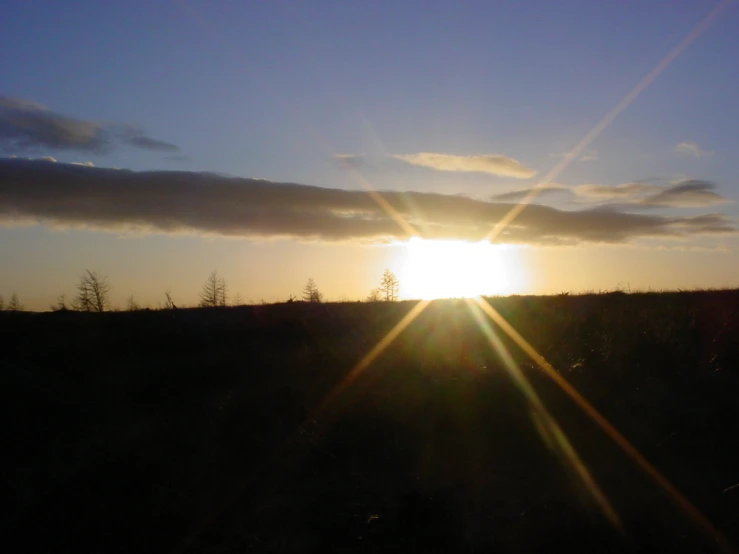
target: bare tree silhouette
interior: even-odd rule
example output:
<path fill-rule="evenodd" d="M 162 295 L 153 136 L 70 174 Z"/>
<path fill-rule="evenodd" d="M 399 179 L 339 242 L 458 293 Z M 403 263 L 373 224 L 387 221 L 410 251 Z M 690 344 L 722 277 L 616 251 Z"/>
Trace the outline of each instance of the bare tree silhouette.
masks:
<path fill-rule="evenodd" d="M 65 311 L 69 309 L 68 307 L 65 293 L 62 293 L 57 299 L 56 304 L 52 304 L 49 308 L 53 311 Z"/>
<path fill-rule="evenodd" d="M 3 311 L 5 303 L 4 298 L 1 294 L 0 296 L 0 311 Z"/>
<path fill-rule="evenodd" d="M 137 304 L 133 295 L 131 295 L 127 300 L 127 311 L 137 311 L 141 309 L 139 305 Z"/>
<path fill-rule="evenodd" d="M 368 302 L 377 302 L 382 300 L 379 289 L 375 288 L 370 293 L 367 297 L 366 300 Z"/>
<path fill-rule="evenodd" d="M 110 308 L 109 294 L 111 289 L 107 282 L 107 277 L 101 276 L 95 271 L 86 270 L 85 274 L 81 276 L 77 288 L 77 295 L 74 301 L 73 308 L 79 311 L 96 312 L 102 312 Z"/>
<path fill-rule="evenodd" d="M 177 308 L 173 301 L 170 291 L 166 291 L 165 293 L 166 301 L 165 299 L 164 309 L 177 309 Z"/>
<path fill-rule="evenodd" d="M 24 306 L 20 302 L 18 297 L 16 293 L 13 293 L 9 299 L 7 307 L 7 311 L 24 311 Z"/>
<path fill-rule="evenodd" d="M 379 293 L 383 300 L 388 301 L 396 301 L 398 297 L 399 282 L 395 274 L 388 269 L 387 268 L 383 274 Z"/>
<path fill-rule="evenodd" d="M 318 290 L 317 286 L 313 278 L 310 278 L 306 284 L 303 290 L 302 296 L 303 300 L 307 302 L 318 303 L 322 302 L 323 298 L 322 293 Z"/>
<path fill-rule="evenodd" d="M 227 302 L 227 286 L 224 278 L 218 275 L 217 271 L 214 270 L 210 275 L 203 286 L 200 295 L 200 307 L 209 307 L 226 306 Z"/>

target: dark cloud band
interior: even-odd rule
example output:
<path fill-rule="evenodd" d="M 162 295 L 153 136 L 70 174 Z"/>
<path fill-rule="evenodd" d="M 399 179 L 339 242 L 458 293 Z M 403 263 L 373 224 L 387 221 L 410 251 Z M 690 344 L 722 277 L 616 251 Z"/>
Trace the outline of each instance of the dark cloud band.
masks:
<path fill-rule="evenodd" d="M 158 172 L 137 172 L 17 159 L 0 159 L 0 221 L 7 223 L 32 221 L 57 226 L 80 226 L 108 230 L 134 229 L 167 233 L 181 232 L 250 237 L 291 237 L 332 241 L 405 239 L 408 235 L 368 192 L 325 188 L 289 183 L 226 177 L 208 173 L 162 171 Z M 548 244 L 588 242 L 621 242 L 644 237 L 687 237 L 705 234 L 733 233 L 736 229 L 728 218 L 719 214 L 708 214 L 695 217 L 666 217 L 600 209 L 565 211 L 546 206 L 531 205 L 502 233 L 501 242 Z M 381 192 L 382 197 L 426 238 L 480 239 L 510 210 L 510 204 L 481 201 L 459 196 L 412 192 Z"/>

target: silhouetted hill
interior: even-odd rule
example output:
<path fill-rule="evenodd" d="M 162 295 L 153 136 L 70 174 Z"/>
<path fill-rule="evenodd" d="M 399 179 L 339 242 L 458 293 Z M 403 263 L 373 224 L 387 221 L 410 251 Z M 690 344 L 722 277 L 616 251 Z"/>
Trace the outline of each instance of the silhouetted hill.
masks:
<path fill-rule="evenodd" d="M 2 490 L 11 514 L 0 524 L 7 542 L 26 552 L 406 552 L 713 552 L 718 547 L 518 349 L 504 339 L 518 365 L 562 428 L 621 518 L 623 531 L 614 530 L 585 490 L 539 434 L 534 423 L 539 417 L 510 377 L 465 301 L 434 301 L 364 372 L 351 371 L 416 303 L 287 304 L 249 307 L 113 313 L 0 313 L 0 389 L 7 422 L 3 427 Z M 739 540 L 739 535 L 739 471 L 739 291 L 499 298 L 490 303 L 727 536 Z"/>

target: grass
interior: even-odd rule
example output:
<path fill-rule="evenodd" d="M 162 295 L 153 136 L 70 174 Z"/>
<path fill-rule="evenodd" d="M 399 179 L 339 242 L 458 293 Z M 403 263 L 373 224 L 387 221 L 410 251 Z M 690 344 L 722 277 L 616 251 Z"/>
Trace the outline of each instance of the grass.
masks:
<path fill-rule="evenodd" d="M 357 363 L 415 305 L 411 303 L 288 304 L 232 308 L 97 314 L 69 313 L 0 313 L 0 392 L 7 419 L 3 429 L 2 490 L 13 512 L 0 523 L 9 544 L 22 544 L 28 552 L 420 552 L 592 552 L 717 552 L 719 547 L 601 432 L 530 360 L 505 340 L 516 362 L 558 422 L 620 517 L 622 530 L 614 530 L 568 468 L 536 431 L 531 408 L 506 371 L 463 301 L 434 301 L 373 364 L 322 409 L 318 409 Z M 739 291 L 572 295 L 489 299 L 493 306 L 732 542 L 739 540 L 739 471 Z"/>

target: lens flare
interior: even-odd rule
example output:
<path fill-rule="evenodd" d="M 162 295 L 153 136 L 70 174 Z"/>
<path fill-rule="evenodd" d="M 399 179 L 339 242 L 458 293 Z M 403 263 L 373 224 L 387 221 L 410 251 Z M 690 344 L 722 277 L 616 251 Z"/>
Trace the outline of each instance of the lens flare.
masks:
<path fill-rule="evenodd" d="M 519 348 L 524 352 L 576 403 L 645 473 L 675 501 L 677 505 L 727 552 L 733 552 L 733 548 L 723 536 L 713 525 L 694 505 L 651 464 L 644 457 L 626 438 L 558 373 L 552 365 L 491 306 L 482 299 L 477 299 L 476 303 L 489 318 L 498 325 Z"/>
<path fill-rule="evenodd" d="M 406 244 L 405 255 L 399 275 L 403 297 L 432 300 L 442 298 L 468 298 L 484 295 L 510 294 L 518 291 L 526 284 L 515 248 L 507 245 L 494 245 L 484 241 L 474 242 L 443 240 L 428 240 L 412 237 Z"/>
<path fill-rule="evenodd" d="M 485 303 L 482 299 L 476 301 L 468 300 L 469 307 L 480 329 L 488 340 L 492 350 L 497 353 L 509 375 L 527 399 L 531 407 L 535 425 L 545 442 L 559 455 L 566 467 L 574 472 L 583 487 L 590 495 L 613 526 L 621 531 L 621 523 L 617 513 L 597 484 L 592 475 L 571 444 L 563 430 L 547 409 L 514 360 L 507 349 L 490 324 L 482 307 Z"/>

